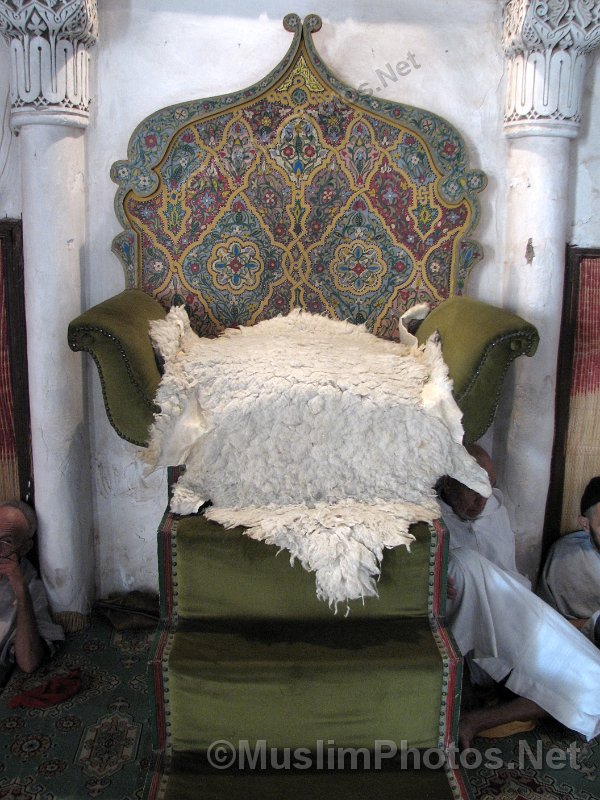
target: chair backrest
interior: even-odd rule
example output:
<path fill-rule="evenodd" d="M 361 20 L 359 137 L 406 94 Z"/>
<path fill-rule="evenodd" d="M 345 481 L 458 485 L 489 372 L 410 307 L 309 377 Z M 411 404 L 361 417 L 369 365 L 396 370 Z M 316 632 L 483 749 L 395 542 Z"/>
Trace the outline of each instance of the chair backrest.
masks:
<path fill-rule="evenodd" d="M 128 286 L 143 289 L 166 307 L 184 302 L 198 334 L 213 336 L 225 327 L 252 324 L 297 307 L 366 325 L 374 333 L 389 338 L 397 336 L 397 316 L 415 303 L 427 302 L 433 307 L 451 295 L 462 294 L 470 268 L 481 256 L 481 247 L 468 237 L 478 220 L 477 194 L 487 183 L 483 172 L 469 169 L 464 142 L 453 126 L 435 114 L 361 93 L 341 83 L 322 62 L 310 37 L 322 24 L 315 14 L 302 21 L 295 15 L 287 15 L 283 26 L 295 35 L 287 55 L 267 77 L 241 92 L 170 106 L 149 116 L 137 127 L 129 143 L 128 160 L 114 163 L 111 176 L 119 186 L 114 204 L 124 231 L 114 239 L 113 248 L 124 263 Z"/>

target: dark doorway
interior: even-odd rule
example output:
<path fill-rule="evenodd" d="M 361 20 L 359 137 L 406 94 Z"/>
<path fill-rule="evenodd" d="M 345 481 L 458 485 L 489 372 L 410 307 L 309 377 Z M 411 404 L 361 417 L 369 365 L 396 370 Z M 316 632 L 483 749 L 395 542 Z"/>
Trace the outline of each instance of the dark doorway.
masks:
<path fill-rule="evenodd" d="M 33 489 L 26 339 L 22 230 L 20 220 L 1 220 L 0 225 L 0 499 L 20 498 L 33 504 Z"/>

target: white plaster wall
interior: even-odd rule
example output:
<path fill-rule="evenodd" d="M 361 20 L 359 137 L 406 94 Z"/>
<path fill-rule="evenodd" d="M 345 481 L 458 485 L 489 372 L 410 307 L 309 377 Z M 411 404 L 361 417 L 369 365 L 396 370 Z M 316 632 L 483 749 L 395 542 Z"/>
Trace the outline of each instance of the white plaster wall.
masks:
<path fill-rule="evenodd" d="M 19 155 L 18 140 L 11 132 L 9 124 L 10 108 L 10 51 L 8 45 L 0 38 L 0 218 L 20 218 L 22 205 L 21 200 L 21 181 L 19 167 Z"/>
<path fill-rule="evenodd" d="M 504 215 L 498 199 L 504 197 L 505 141 L 502 134 L 503 60 L 501 49 L 501 4 L 493 0 L 377 0 L 369 3 L 329 0 L 274 0 L 254 3 L 224 2 L 219 5 L 196 0 L 98 0 L 100 39 L 94 51 L 93 111 L 87 133 L 89 242 L 84 305 L 92 305 L 124 289 L 122 267 L 110 250 L 111 240 L 121 230 L 113 212 L 114 186 L 108 177 L 112 162 L 126 157 L 128 139 L 139 121 L 155 110 L 177 102 L 229 92 L 247 86 L 268 73 L 286 51 L 292 39 L 280 22 L 291 9 L 302 16 L 314 11 L 323 18 L 323 28 L 314 38 L 321 54 L 341 79 L 355 86 L 366 84 L 381 96 L 427 108 L 447 118 L 465 134 L 473 165 L 486 170 L 490 184 L 481 197 L 482 220 L 476 234 L 485 251 L 485 261 L 477 266 L 469 287 L 470 293 L 495 303 L 501 303 L 501 247 Z M 121 441 L 106 420 L 97 373 L 87 358 L 90 381 L 90 415 L 98 594 L 156 585 L 156 529 L 168 500 L 164 474 L 142 477 L 137 448 Z M 411 71 L 384 86 L 380 75 L 407 58 L 412 53 Z"/>
<path fill-rule="evenodd" d="M 572 147 L 571 156 L 571 176 L 577 176 L 571 187 L 571 204 L 574 209 L 570 243 L 583 247 L 600 247 L 600 153 L 598 132 L 600 128 L 600 54 L 595 50 L 591 55 L 586 75 L 583 102 L 584 118 L 580 135 Z"/>

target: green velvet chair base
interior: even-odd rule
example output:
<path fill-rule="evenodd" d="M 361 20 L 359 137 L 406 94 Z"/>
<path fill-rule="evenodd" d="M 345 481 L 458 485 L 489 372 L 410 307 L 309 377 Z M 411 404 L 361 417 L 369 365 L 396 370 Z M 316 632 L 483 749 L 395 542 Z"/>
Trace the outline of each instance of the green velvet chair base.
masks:
<path fill-rule="evenodd" d="M 454 793 L 449 780 L 443 769 L 397 770 L 326 772 L 243 773 L 217 772 L 202 774 L 177 770 L 163 780 L 159 790 L 152 796 L 159 800 L 370 800 L 450 800 L 462 795 Z"/>
<path fill-rule="evenodd" d="M 427 619 L 379 621 L 344 618 L 328 623 L 256 624 L 230 630 L 178 631 L 174 634 L 167 664 L 171 747 L 174 752 L 208 748 L 212 742 L 222 739 L 230 741 L 247 740 L 252 743 L 265 739 L 271 747 L 315 747 L 318 741 L 332 739 L 340 746 L 373 748 L 377 740 L 407 741 L 414 747 L 436 747 L 439 739 L 439 715 L 443 686 L 443 664 Z"/>
<path fill-rule="evenodd" d="M 334 611 L 324 602 L 317 599 L 314 574 L 308 573 L 298 561 L 292 566 L 287 552 L 251 539 L 243 533 L 243 528 L 226 529 L 221 525 L 208 521 L 201 514 L 177 518 L 173 538 L 173 577 L 177 581 L 176 606 L 172 611 L 179 621 L 215 619 L 289 619 L 330 621 L 335 618 Z M 366 617 L 389 618 L 427 616 L 430 581 L 433 571 L 430 528 L 422 523 L 411 527 L 411 532 L 416 538 L 409 551 L 403 546 L 386 550 L 377 587 L 379 596 L 348 603 L 351 619 Z M 338 607 L 337 616 L 344 616 L 347 608 L 345 603 Z"/>
<path fill-rule="evenodd" d="M 180 517 L 166 512 L 159 533 L 159 552 L 162 622 L 156 637 L 149 673 L 153 701 L 154 747 L 168 766 L 149 775 L 148 798 L 190 796 L 202 786 L 202 797 L 336 797 L 392 796 L 392 791 L 410 792 L 393 796 L 426 797 L 421 787 L 431 787 L 431 797 L 465 797 L 462 791 L 452 795 L 445 772 L 429 775 L 420 770 L 408 775 L 406 770 L 385 779 L 375 772 L 349 776 L 297 775 L 281 788 L 279 773 L 266 776 L 193 774 L 212 741 L 264 740 L 277 749 L 301 747 L 314 751 L 317 742 L 332 740 L 339 746 L 372 749 L 379 739 L 414 748 L 446 747 L 456 736 L 462 660 L 442 622 L 447 546 L 443 526 L 419 524 L 410 529 L 416 537 L 409 554 L 403 547 L 385 551 L 378 599 L 351 603 L 348 616 L 342 608 L 336 614 L 315 597 L 314 577 L 297 565 L 292 569 L 285 554 L 248 538 L 241 529 L 227 530 L 199 515 Z"/>

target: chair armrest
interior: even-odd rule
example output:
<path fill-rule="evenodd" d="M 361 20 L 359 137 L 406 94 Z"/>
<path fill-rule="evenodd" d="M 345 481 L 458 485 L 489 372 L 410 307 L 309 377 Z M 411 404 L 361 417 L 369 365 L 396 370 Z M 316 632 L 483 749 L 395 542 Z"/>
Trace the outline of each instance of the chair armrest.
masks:
<path fill-rule="evenodd" d="M 457 296 L 444 301 L 427 316 L 418 329 L 417 336 L 419 343 L 423 343 L 437 330 L 440 334 L 443 354 L 453 383 L 453 394 L 463 413 L 464 440 L 466 444 L 473 443 L 483 435 L 493 420 L 505 375 L 510 363 L 520 355 L 534 356 L 540 338 L 535 327 L 511 312 L 465 296 Z"/>
<path fill-rule="evenodd" d="M 113 427 L 122 438 L 137 445 L 146 446 L 148 431 L 156 409 L 154 399 L 160 379 L 160 375 L 148 331 L 150 320 L 164 318 L 166 312 L 155 299 L 138 289 L 130 289 L 91 308 L 70 323 L 68 331 L 68 341 L 72 350 L 89 352 L 98 367 L 107 415 Z"/>

